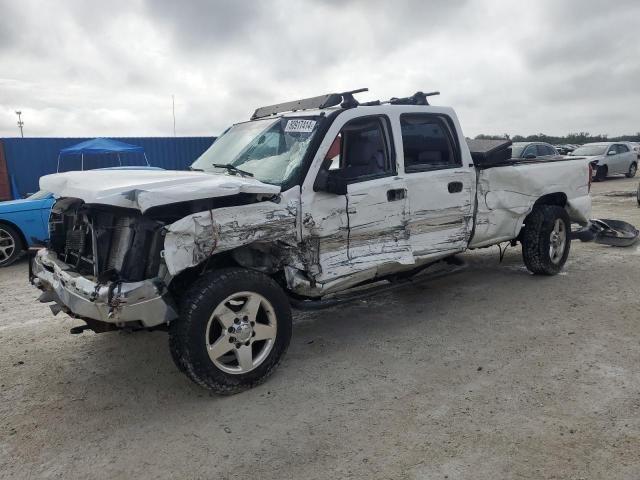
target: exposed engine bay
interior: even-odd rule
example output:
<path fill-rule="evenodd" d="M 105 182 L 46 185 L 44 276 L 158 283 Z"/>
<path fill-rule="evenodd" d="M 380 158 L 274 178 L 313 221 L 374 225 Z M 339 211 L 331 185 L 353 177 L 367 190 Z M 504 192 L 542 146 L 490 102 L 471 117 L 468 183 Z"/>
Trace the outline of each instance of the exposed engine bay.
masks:
<path fill-rule="evenodd" d="M 156 277 L 160 266 L 164 223 L 142 215 L 137 211 L 101 206 L 88 206 L 76 199 L 66 199 L 55 204 L 50 220 L 50 250 L 56 253 L 59 259 L 65 263 L 74 267 L 77 272 L 100 283 L 113 280 L 136 281 Z"/>

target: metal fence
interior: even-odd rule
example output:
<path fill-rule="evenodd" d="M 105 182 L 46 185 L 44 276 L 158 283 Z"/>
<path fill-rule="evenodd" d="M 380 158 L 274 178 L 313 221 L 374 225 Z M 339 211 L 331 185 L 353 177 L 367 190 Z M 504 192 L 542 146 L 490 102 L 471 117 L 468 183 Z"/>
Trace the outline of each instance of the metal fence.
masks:
<path fill-rule="evenodd" d="M 8 178 L 0 180 L 10 185 L 13 198 L 20 198 L 29 193 L 37 191 L 39 178 L 44 175 L 56 173 L 59 150 L 89 139 L 87 138 L 0 138 L 0 149 L 3 149 Z M 152 166 L 173 170 L 184 170 L 212 144 L 216 137 L 133 137 L 123 138 L 111 137 L 115 139 L 141 146 L 145 149 L 146 155 Z M 118 166 L 117 161 L 97 156 L 93 158 L 85 156 L 85 169 Z M 61 158 L 60 171 L 80 170 L 80 158 Z M 121 156 L 123 165 L 145 165 L 142 154 L 130 154 Z"/>

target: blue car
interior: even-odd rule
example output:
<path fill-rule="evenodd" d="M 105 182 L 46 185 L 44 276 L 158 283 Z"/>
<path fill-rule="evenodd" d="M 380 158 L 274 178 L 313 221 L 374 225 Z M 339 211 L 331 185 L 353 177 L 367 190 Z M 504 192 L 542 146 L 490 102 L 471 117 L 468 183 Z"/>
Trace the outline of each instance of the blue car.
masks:
<path fill-rule="evenodd" d="M 8 266 L 17 260 L 25 249 L 33 246 L 44 245 L 48 238 L 48 220 L 51 208 L 54 202 L 53 196 L 50 192 L 40 191 L 25 199 L 0 202 L 0 267 Z"/>
<path fill-rule="evenodd" d="M 0 202 L 0 268 L 5 267 L 15 262 L 27 248 L 38 246 L 44 246 L 48 240 L 48 221 L 51 208 L 55 200 L 51 192 L 40 191 L 25 199 Z M 122 166 L 101 169 L 105 170 L 162 170 L 162 168 L 146 166 Z"/>

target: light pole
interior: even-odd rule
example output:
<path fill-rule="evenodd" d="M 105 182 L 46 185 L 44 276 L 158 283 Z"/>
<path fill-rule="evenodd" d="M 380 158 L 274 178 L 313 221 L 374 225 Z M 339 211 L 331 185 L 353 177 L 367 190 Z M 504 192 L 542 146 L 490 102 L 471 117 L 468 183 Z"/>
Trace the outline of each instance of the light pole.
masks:
<path fill-rule="evenodd" d="M 16 113 L 18 117 L 18 121 L 17 124 L 20 130 L 21 136 L 21 138 L 24 138 L 23 131 L 24 122 L 21 119 L 21 111 L 17 111 L 14 113 Z"/>

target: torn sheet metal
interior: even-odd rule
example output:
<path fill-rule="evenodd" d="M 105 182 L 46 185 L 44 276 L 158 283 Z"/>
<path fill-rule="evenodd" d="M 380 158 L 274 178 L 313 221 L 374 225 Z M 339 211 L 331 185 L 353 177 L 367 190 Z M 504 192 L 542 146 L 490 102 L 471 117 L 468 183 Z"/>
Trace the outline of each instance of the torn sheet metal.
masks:
<path fill-rule="evenodd" d="M 566 209 L 572 222 L 586 225 L 591 213 L 591 199 L 589 193 L 589 185 L 588 164 L 581 159 L 563 162 L 524 164 L 479 170 L 477 195 L 478 203 L 475 230 L 470 247 L 475 248 L 491 245 L 517 237 L 526 217 L 531 211 L 535 202 L 544 195 L 562 192 L 568 199 Z M 576 168 L 576 162 L 583 162 L 586 168 Z"/>
<path fill-rule="evenodd" d="M 277 203 L 269 201 L 238 206 L 227 207 L 201 212 L 187 216 L 168 226 L 164 244 L 164 258 L 169 271 L 173 276 L 187 268 L 197 265 L 213 255 L 243 246 L 261 242 L 273 244 L 279 241 L 291 245 L 297 244 L 297 224 L 298 202 L 292 201 Z"/>
<path fill-rule="evenodd" d="M 233 195 L 241 193 L 272 195 L 280 193 L 280 187 L 263 183 L 253 178 L 220 174 L 210 174 L 202 172 L 151 170 L 94 170 L 90 171 L 76 171 L 44 176 L 40 180 L 40 189 L 54 193 L 55 197 L 69 197 L 78 198 L 89 204 L 99 204 L 136 209 L 143 212 L 153 207 L 187 201 Z"/>

